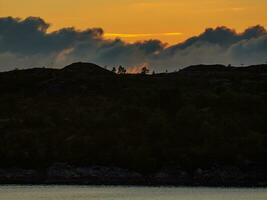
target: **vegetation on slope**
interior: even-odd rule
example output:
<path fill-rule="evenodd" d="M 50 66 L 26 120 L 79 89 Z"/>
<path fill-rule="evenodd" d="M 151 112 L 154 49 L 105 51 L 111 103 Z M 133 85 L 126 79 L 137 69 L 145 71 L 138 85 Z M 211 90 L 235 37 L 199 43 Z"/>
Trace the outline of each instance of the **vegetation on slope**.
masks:
<path fill-rule="evenodd" d="M 27 167 L 44 168 L 56 162 L 64 162 L 76 165 L 84 165 L 97 164 L 123 167 L 146 172 L 169 166 L 178 166 L 189 169 L 215 165 L 244 165 L 256 163 L 264 167 L 267 147 L 267 65 L 239 68 L 219 66 L 193 66 L 176 73 L 148 75 L 141 74 L 133 75 L 121 74 L 117 75 L 92 64 L 77 63 L 60 70 L 43 68 L 26 70 L 17 70 L 0 74 L 0 167 Z"/>

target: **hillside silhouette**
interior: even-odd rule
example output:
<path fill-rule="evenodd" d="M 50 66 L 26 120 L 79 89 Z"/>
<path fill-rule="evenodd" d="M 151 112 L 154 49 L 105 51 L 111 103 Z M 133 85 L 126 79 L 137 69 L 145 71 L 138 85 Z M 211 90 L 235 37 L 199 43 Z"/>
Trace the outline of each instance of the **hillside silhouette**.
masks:
<path fill-rule="evenodd" d="M 67 74 L 68 73 L 72 75 L 79 76 L 79 75 L 82 76 L 86 75 L 91 76 L 95 76 L 99 75 L 102 76 L 109 75 L 113 75 L 115 74 L 105 69 L 100 67 L 100 66 L 90 63 L 86 63 L 78 62 L 79 63 L 74 63 L 70 65 L 63 68 L 61 73 Z"/>
<path fill-rule="evenodd" d="M 183 169 L 189 173 L 195 170 L 216 167 L 233 166 L 247 173 L 266 169 L 267 143 L 267 65 L 262 65 L 238 68 L 218 65 L 210 66 L 201 65 L 189 67 L 174 73 L 166 73 L 149 75 L 139 74 L 132 75 L 124 74 L 116 74 L 93 64 L 85 63 L 75 63 L 62 69 L 51 69 L 41 68 L 13 71 L 0 73 L 0 168 L 25 168 L 44 169 L 56 163 L 66 163 L 76 166 L 100 165 L 121 167 L 147 174 L 167 167 Z M 257 175 L 254 181 L 261 177 L 267 177 L 265 172 L 261 175 Z"/>

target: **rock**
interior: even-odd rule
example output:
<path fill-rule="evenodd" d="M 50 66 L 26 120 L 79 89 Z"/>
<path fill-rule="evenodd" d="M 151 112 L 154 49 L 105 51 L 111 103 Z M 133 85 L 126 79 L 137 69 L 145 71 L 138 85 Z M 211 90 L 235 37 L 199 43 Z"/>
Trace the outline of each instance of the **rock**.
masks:
<path fill-rule="evenodd" d="M 134 184 L 140 182 L 144 179 L 141 174 L 124 169 L 113 167 L 95 166 L 81 167 L 77 167 L 71 166 L 67 164 L 61 163 L 57 163 L 50 167 L 47 172 L 47 178 L 48 176 L 47 183 L 53 182 L 52 183 L 62 182 L 88 184 Z"/>
<path fill-rule="evenodd" d="M 93 166 L 91 167 L 83 167 L 77 168 L 77 171 L 80 175 L 85 176 L 97 177 L 114 178 L 141 178 L 142 176 L 141 174 L 124 169 L 113 167 L 112 168 L 100 166 Z"/>
<path fill-rule="evenodd" d="M 67 164 L 63 163 L 57 163 L 53 165 L 47 170 L 47 173 L 48 179 L 56 180 L 57 178 L 58 180 L 65 179 L 70 179 L 77 178 L 81 177 L 79 175 L 73 167 Z"/>
<path fill-rule="evenodd" d="M 259 166 L 254 166 L 253 171 L 252 168 L 245 171 L 237 167 L 218 166 L 205 169 L 197 169 L 190 173 L 179 168 L 167 168 L 160 170 L 156 173 L 145 176 L 136 172 L 116 167 L 96 166 L 88 166 L 78 167 L 70 165 L 66 163 L 56 163 L 43 172 L 30 169 L 0 169 L 0 184 L 32 184 L 36 183 L 41 184 L 90 184 L 95 185 L 99 184 L 108 185 L 165 185 L 188 186 L 262 186 L 267 187 L 267 170 L 262 168 Z"/>
<path fill-rule="evenodd" d="M 189 178 L 188 173 L 178 168 L 165 168 L 167 169 L 163 169 L 151 176 L 151 180 L 150 182 L 162 185 L 182 185 L 188 182 Z"/>
<path fill-rule="evenodd" d="M 12 168 L 14 169 L 0 169 L 0 183 L 15 183 L 13 182 L 20 183 L 30 183 L 35 182 L 39 180 L 41 176 L 36 170 L 20 169 Z"/>

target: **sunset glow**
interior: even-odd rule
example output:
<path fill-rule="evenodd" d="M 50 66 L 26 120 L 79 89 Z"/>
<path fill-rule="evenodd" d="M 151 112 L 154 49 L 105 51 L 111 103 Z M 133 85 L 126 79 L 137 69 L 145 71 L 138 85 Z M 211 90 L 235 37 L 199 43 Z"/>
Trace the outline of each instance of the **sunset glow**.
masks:
<path fill-rule="evenodd" d="M 30 16 L 37 16 L 42 18 L 52 24 L 50 31 L 56 30 L 60 28 L 73 26 L 81 30 L 93 27 L 100 27 L 105 30 L 107 38 L 115 38 L 119 37 L 130 42 L 149 39 L 159 39 L 163 41 L 172 44 L 179 42 L 191 36 L 198 34 L 208 27 L 225 26 L 234 28 L 238 31 L 242 31 L 247 27 L 258 24 L 265 26 L 267 25 L 267 0 L 204 0 L 200 1 L 194 0 L 181 1 L 175 0 L 102 0 L 95 1 L 91 0 L 48 0 L 44 1 L 28 0 L 0 0 L 0 16 L 8 16 L 24 18 Z"/>

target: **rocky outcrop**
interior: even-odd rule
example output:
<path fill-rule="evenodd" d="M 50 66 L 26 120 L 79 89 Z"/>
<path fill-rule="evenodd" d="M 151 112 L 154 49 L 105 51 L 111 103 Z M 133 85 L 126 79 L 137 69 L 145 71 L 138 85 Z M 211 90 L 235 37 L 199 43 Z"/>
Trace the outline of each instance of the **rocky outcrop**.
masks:
<path fill-rule="evenodd" d="M 227 187 L 232 186 L 267 186 L 267 169 L 242 170 L 237 167 L 215 167 L 208 169 L 202 169 L 200 168 L 192 171 L 187 171 L 180 168 L 165 168 L 154 173 L 150 174 L 143 174 L 133 171 L 116 167 L 94 166 L 77 167 L 62 163 L 56 163 L 47 169 L 43 170 L 17 169 L 0 169 L 0 184 L 70 184 L 93 185 L 164 185 L 187 186 L 223 186 Z"/>
<path fill-rule="evenodd" d="M 67 183 L 90 184 L 141 184 L 145 181 L 142 175 L 136 172 L 130 171 L 125 169 L 113 167 L 96 166 L 84 167 L 75 167 L 65 164 L 56 164 L 52 166 L 47 170 L 47 176 L 46 183 Z"/>
<path fill-rule="evenodd" d="M 165 168 L 153 174 L 149 177 L 151 184 L 162 185 L 185 185 L 190 184 L 189 179 L 190 181 L 190 174 L 187 172 L 179 168 Z"/>
<path fill-rule="evenodd" d="M 43 178 L 42 173 L 35 170 L 23 169 L 18 169 L 15 168 L 11 169 L 0 169 L 0 184 L 19 183 L 37 183 L 41 182 L 42 176 Z"/>

